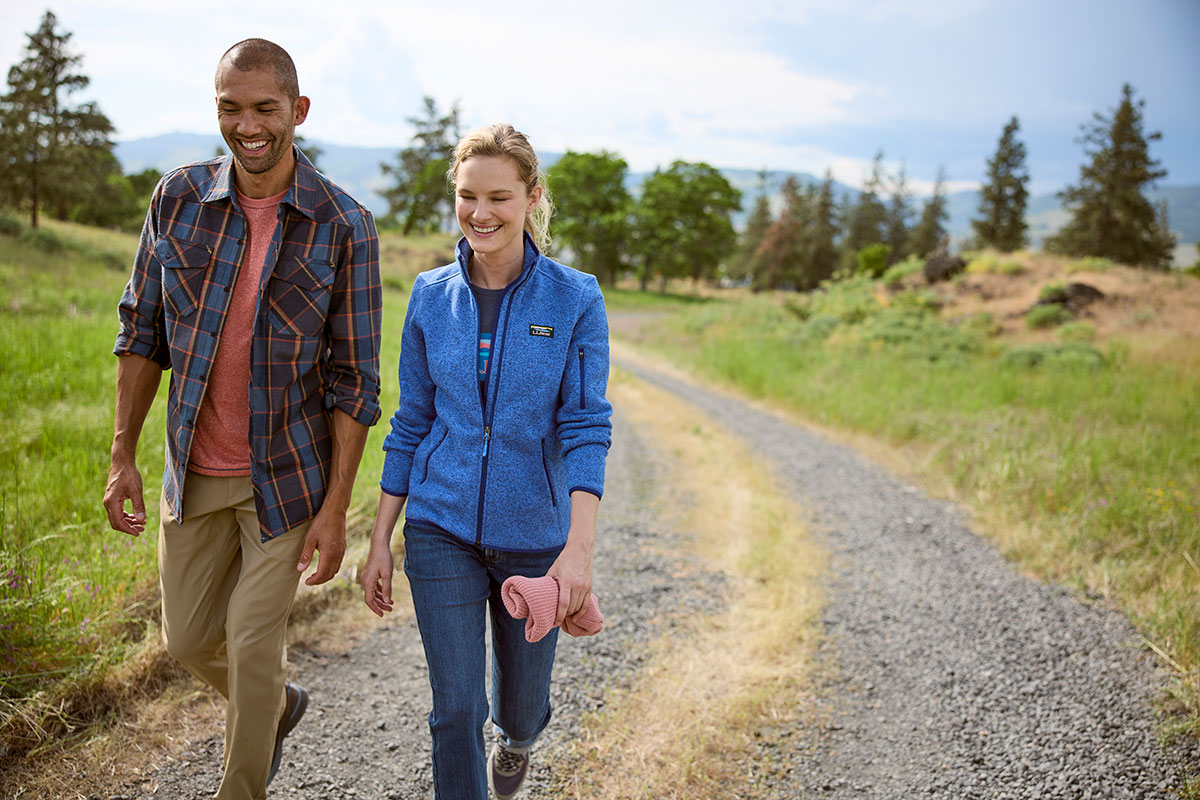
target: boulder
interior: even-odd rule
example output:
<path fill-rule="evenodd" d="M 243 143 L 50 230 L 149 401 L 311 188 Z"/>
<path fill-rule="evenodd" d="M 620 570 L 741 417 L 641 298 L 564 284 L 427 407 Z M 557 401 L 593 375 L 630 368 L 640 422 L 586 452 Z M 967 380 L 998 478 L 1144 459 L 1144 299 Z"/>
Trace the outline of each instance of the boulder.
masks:
<path fill-rule="evenodd" d="M 923 271 L 926 281 L 931 284 L 947 280 L 963 271 L 966 265 L 964 260 L 958 256 L 949 254 L 943 251 L 939 251 L 927 258 Z"/>

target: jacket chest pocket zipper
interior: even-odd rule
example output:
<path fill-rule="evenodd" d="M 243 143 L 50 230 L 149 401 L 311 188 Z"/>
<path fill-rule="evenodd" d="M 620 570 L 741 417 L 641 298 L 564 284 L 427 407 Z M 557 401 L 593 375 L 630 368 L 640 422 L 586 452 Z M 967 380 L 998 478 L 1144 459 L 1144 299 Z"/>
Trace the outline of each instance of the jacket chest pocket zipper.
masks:
<path fill-rule="evenodd" d="M 586 371 L 584 349 L 579 347 L 578 354 L 580 391 L 579 392 L 579 409 L 586 409 Z"/>

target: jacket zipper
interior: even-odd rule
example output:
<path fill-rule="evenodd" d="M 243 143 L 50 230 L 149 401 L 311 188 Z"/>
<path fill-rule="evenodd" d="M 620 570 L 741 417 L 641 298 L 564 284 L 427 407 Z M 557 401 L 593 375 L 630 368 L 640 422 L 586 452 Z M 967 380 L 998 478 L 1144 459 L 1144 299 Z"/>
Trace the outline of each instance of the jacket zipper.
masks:
<path fill-rule="evenodd" d="M 580 404 L 579 406 L 581 410 L 586 409 L 586 395 L 585 391 L 586 381 L 586 376 L 584 350 L 581 346 L 578 351 L 580 388 Z"/>
<path fill-rule="evenodd" d="M 502 298 L 502 307 L 499 309 L 492 337 L 492 348 L 486 369 L 484 391 L 485 397 L 492 394 L 491 401 L 482 409 L 484 428 L 484 446 L 481 461 L 481 474 L 479 495 L 477 507 L 477 526 L 475 546 L 482 546 L 482 528 L 487 478 L 487 470 L 490 446 L 490 433 L 491 423 L 494 418 L 495 405 L 499 395 L 500 364 L 497 359 L 503 348 L 502 336 L 506 335 L 512 292 L 515 292 L 515 287 Z M 489 392 L 493 367 L 495 372 L 495 393 Z M 503 313 L 503 326 L 499 319 Z"/>

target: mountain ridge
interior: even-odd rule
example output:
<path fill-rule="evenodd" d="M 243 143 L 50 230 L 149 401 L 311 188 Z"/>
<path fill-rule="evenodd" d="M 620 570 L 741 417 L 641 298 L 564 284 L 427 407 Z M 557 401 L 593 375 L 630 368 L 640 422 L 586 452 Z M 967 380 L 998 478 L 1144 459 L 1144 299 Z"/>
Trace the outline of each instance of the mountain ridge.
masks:
<path fill-rule="evenodd" d="M 319 161 L 322 171 L 380 217 L 387 213 L 388 205 L 381 192 L 388 184 L 379 164 L 395 159 L 399 147 L 361 147 L 341 145 L 320 140 L 310 141 L 321 150 Z M 180 165 L 212 156 L 224 143 L 218 134 L 172 133 L 115 142 L 115 154 L 127 173 L 150 168 L 164 171 Z M 1156 204 L 1166 199 L 1170 224 L 1184 250 L 1200 240 L 1200 186 L 1161 185 L 1147 192 L 1149 199 Z M 1067 214 L 1056 194 L 1030 196 L 1026 214 L 1031 245 L 1037 247 L 1067 221 Z M 962 244 L 972 235 L 970 220 L 978 211 L 979 192 L 967 190 L 947 194 L 947 230 L 955 243 Z M 760 192 L 760 170 L 717 167 L 729 181 L 743 193 L 743 212 L 735 217 L 735 224 L 740 226 L 754 199 Z M 789 176 L 805 184 L 819 182 L 820 178 L 809 173 L 769 169 L 766 174 L 766 191 L 777 200 L 780 188 Z M 834 181 L 835 194 L 839 200 L 847 196 L 856 199 L 860 191 L 850 186 Z M 626 184 L 635 193 L 649 172 L 630 172 Z M 542 158 L 544 167 L 552 165 L 562 154 L 546 153 Z M 919 214 L 924 197 L 916 197 L 913 203 L 914 217 Z"/>

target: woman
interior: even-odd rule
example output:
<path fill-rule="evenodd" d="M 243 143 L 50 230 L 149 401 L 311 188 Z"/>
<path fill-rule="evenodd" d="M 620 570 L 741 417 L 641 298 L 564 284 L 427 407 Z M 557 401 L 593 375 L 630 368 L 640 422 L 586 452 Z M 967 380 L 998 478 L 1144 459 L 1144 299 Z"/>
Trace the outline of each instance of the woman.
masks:
<path fill-rule="evenodd" d="M 608 370 L 607 319 L 596 279 L 541 255 L 547 243 L 550 204 L 528 139 L 508 125 L 494 125 L 467 135 L 457 146 L 450 171 L 461 237 L 455 263 L 421 274 L 414 283 L 402 334 L 399 405 L 386 441 L 380 503 L 362 583 L 366 605 L 379 616 L 392 609 L 390 538 L 407 500 L 404 565 L 429 666 L 434 708 L 430 715 L 436 795 L 441 800 L 484 799 L 489 785 L 498 798 L 514 797 L 528 772 L 530 748 L 550 719 L 549 685 L 558 629 L 536 642 L 525 641 L 525 624 L 507 615 L 499 594 L 507 577 L 552 575 L 560 588 L 556 624 L 583 611 L 591 590 L 594 531 L 611 431 L 611 407 L 605 396 Z M 497 737 L 485 764 L 483 729 L 489 710 L 485 689 L 485 617 L 490 614 L 492 633 L 491 717 Z"/>

